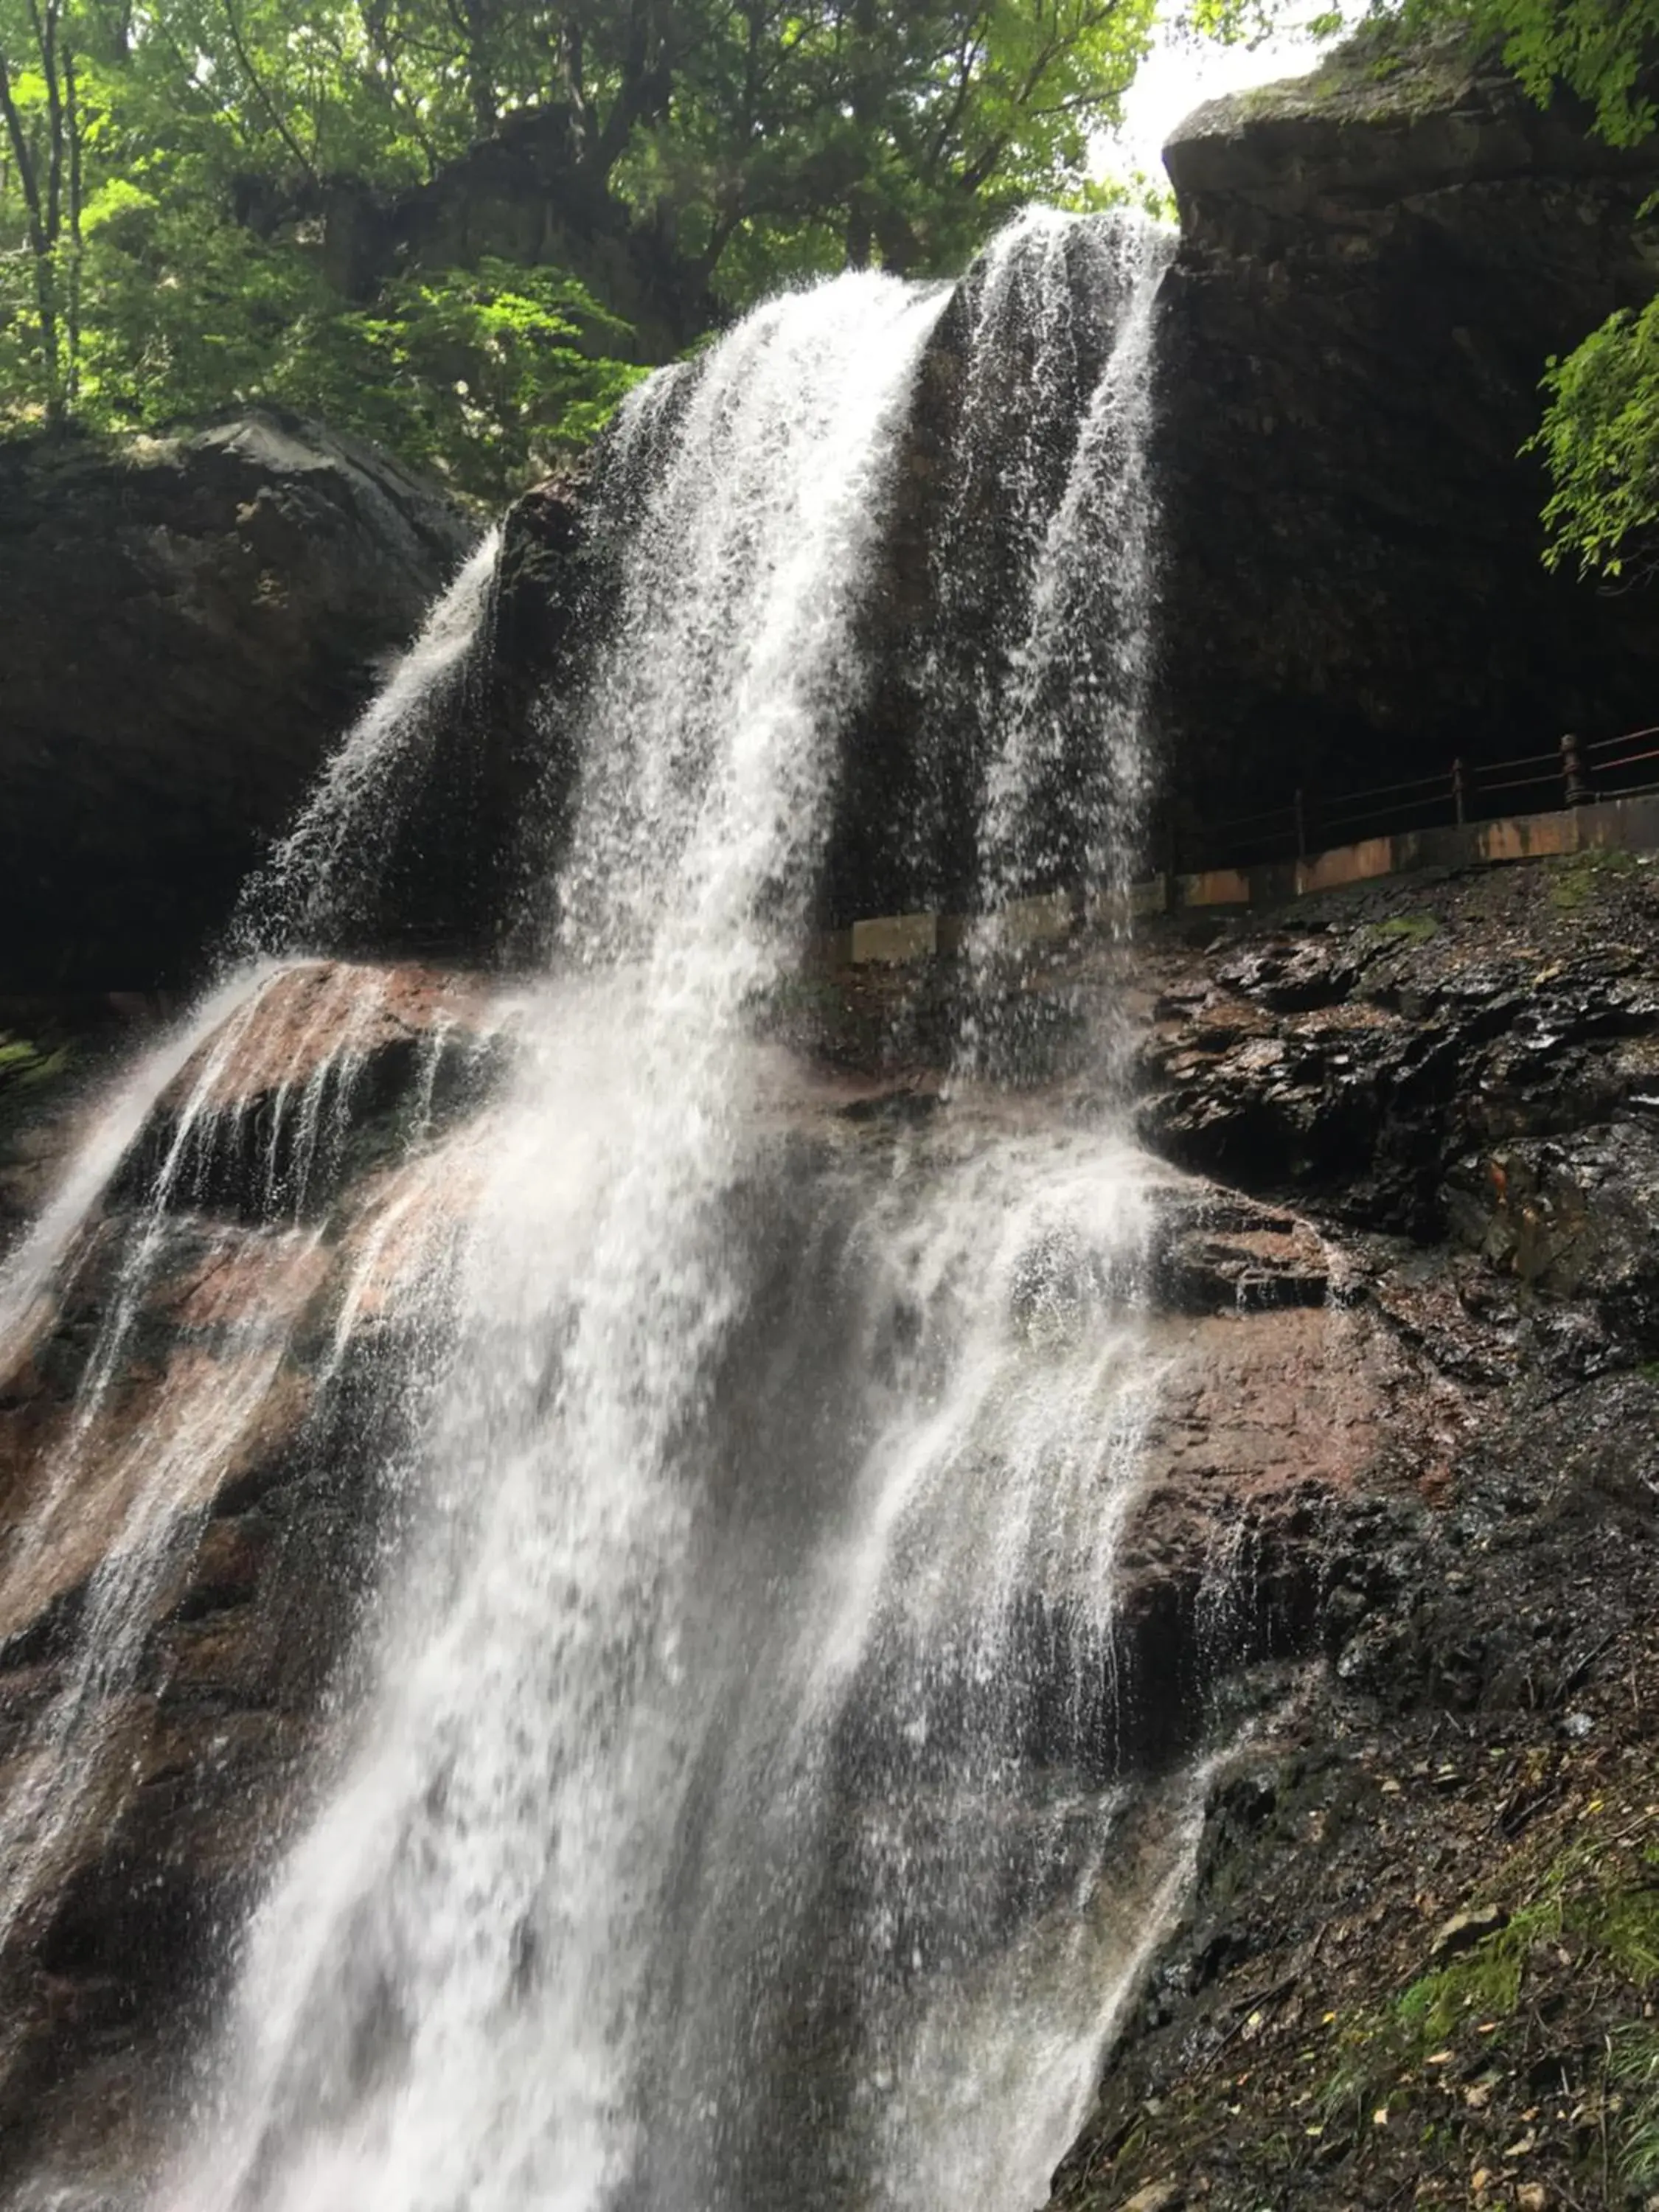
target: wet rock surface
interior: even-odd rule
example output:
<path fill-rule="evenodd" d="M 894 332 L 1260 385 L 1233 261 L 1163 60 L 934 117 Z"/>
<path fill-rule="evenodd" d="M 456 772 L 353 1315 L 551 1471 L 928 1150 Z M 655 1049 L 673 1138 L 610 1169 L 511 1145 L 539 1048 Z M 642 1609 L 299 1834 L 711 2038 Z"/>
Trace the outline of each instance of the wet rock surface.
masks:
<path fill-rule="evenodd" d="M 1589 1190 L 1640 1192 L 1659 1115 L 1659 960 L 1655 959 L 1659 902 L 1650 866 L 1631 856 L 1589 856 L 1534 869 L 1501 869 L 1441 883 L 1425 879 L 1299 905 L 1279 922 L 1252 927 L 1190 920 L 1185 927 L 1215 941 L 1200 959 L 1186 945 L 1152 948 L 1145 970 L 1152 994 L 1138 1121 L 1148 1143 L 1183 1164 L 1261 1193 L 1294 1189 L 1346 1224 L 1429 1241 L 1449 1235 L 1518 1278 L 1567 1292 L 1595 1281 L 1610 1297 L 1624 1282 L 1635 1299 L 1643 1267 L 1613 1206 L 1599 1231 L 1586 1236 L 1582 1222 Z"/>
<path fill-rule="evenodd" d="M 293 1224 L 313 1218 L 348 1185 L 385 1164 L 410 1140 L 411 1114 L 427 1139 L 479 1103 L 494 1066 L 477 1035 L 488 1000 L 483 984 L 425 968 L 319 961 L 280 968 L 187 1062 L 163 1092 L 112 1180 L 112 1196 L 184 1212 L 204 1208 L 253 1221 Z"/>
<path fill-rule="evenodd" d="M 369 1588 L 378 1544 L 392 1539 L 396 1497 L 371 1471 L 395 1462 L 398 1426 L 419 1396 L 400 1384 L 437 1306 L 470 1167 L 456 1120 L 460 1090 L 475 1109 L 488 1092 L 485 999 L 475 983 L 425 969 L 374 971 L 313 963 L 280 971 L 186 1061 L 7 1349 L 0 1405 L 0 1844 L 14 1915 L 0 1940 L 0 2171 L 7 2188 L 46 2149 L 64 2178 L 140 2171 L 186 2081 L 190 2046 L 262 1874 L 305 1808 Z M 188 1194 L 168 1179 L 191 1118 L 209 1139 Z M 343 1159 L 301 1204 L 294 1187 L 328 1150 L 332 1112 Z M 62 1816 L 43 1823 L 27 1812 L 40 1785 Z M 292 1141 L 278 1145 L 284 1098 Z"/>
<path fill-rule="evenodd" d="M 0 752 L 0 988 L 11 992 L 149 990 L 192 971 L 266 839 L 283 827 L 331 742 L 367 700 L 386 658 L 404 648 L 478 530 L 438 489 L 368 446 L 285 415 L 263 410 L 179 437 L 24 442 L 0 456 L 0 642 L 8 691 Z"/>
<path fill-rule="evenodd" d="M 1563 2205 L 1621 2201 L 1592 2185 L 1602 2150 L 1616 2182 L 1626 2118 L 1607 2042 L 1641 2021 L 1646 1860 L 1659 1845 L 1645 1707 L 1659 1492 L 1647 1066 L 1659 1029 L 1659 868 L 1583 860 L 1380 886 L 1257 918 L 1184 917 L 1147 933 L 1128 1030 L 1108 1023 L 1158 1179 L 1154 1230 L 1133 1297 L 1159 1376 L 1122 1534 L 1105 1769 L 1155 1782 L 1194 1753 L 1216 1759 L 1197 1890 L 1122 2039 L 1058 2201 L 1106 2211 L 1161 2190 L 1226 2207 L 1474 2202 L 1542 2185 Z M 494 1073 L 488 994 L 463 976 L 313 963 L 281 972 L 245 1028 L 209 1038 L 158 1095 L 149 1132 L 40 1308 L 0 1395 L 0 1508 L 15 1535 L 0 1565 L 0 1747 L 12 1792 L 25 1785 L 106 1566 L 160 1474 L 168 1528 L 78 1816 L 34 1875 L 3 1966 L 13 2029 L 0 2106 L 0 2170 L 144 2167 L 247 1899 L 307 1801 L 391 1500 L 361 1481 L 362 1433 L 388 1465 L 386 1376 L 408 1371 L 416 1281 L 434 1281 Z M 779 1000 L 766 1108 L 798 1158 L 907 1147 L 978 1111 L 1041 1123 L 1099 1112 L 1100 1065 L 1079 1044 L 1122 999 L 1121 959 L 1086 942 L 1034 951 L 1005 995 L 1049 1059 L 1023 1091 L 975 1094 L 943 1054 L 951 971 L 822 974 Z M 258 1141 L 210 1147 L 221 1170 L 167 1206 L 115 1381 L 87 1419 L 87 1377 L 131 1261 L 133 1222 L 191 1115 Z M 350 1059 L 339 1168 L 307 1206 L 257 1204 L 280 1114 L 324 1141 L 333 1070 Z M 223 1431 L 215 1455 L 161 1463 L 179 1422 Z M 1064 1673 L 1060 1613 L 1038 1599 L 1030 1630 Z M 1418 1998 L 1425 1975 L 1475 1975 Z M 62 1512 L 40 1490 L 69 1468 Z M 1457 1915 L 1473 1940 L 1433 1948 Z"/>
<path fill-rule="evenodd" d="M 1227 1177 L 1321 1238 L 1331 1303 L 1196 1324 L 1276 1334 L 1243 1388 L 1212 1356 L 1198 1370 L 1214 1395 L 1176 1432 L 1192 1474 L 1265 1429 L 1301 1480 L 1261 1484 L 1192 1527 L 1195 1481 L 1176 1481 L 1169 1524 L 1213 1559 L 1243 1529 L 1219 1606 L 1170 1649 L 1205 1651 L 1188 1691 L 1209 1701 L 1216 1768 L 1195 1893 L 1106 2073 L 1096 2115 L 1056 2180 L 1055 2203 L 1107 2212 L 1163 2187 L 1187 2206 L 1642 2205 L 1651 2190 L 1642 2175 L 1659 1830 L 1650 1699 L 1659 1545 L 1652 1285 L 1658 1249 L 1645 1068 L 1659 1024 L 1659 872 L 1644 862 L 1577 861 L 1378 887 L 1260 918 L 1172 926 L 1147 948 L 1140 1121 L 1152 1146 Z M 1191 1577 L 1177 1538 L 1153 1565 L 1147 1595 Z M 1290 1321 L 1340 1325 L 1299 1350 L 1281 1333 Z"/>

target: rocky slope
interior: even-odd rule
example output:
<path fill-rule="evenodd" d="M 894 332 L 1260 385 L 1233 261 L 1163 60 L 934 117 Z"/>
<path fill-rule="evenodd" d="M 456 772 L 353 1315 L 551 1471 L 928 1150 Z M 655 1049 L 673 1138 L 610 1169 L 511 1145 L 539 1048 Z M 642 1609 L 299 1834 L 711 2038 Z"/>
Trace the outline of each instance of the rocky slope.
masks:
<path fill-rule="evenodd" d="M 1609 598 L 1540 567 L 1541 471 L 1517 453 L 1537 423 L 1543 368 L 1618 307 L 1644 302 L 1655 289 L 1659 233 L 1637 216 L 1659 179 L 1659 143 L 1615 151 L 1585 135 L 1585 115 L 1565 103 L 1541 112 L 1498 65 L 1455 46 L 1398 49 L 1379 31 L 1351 42 L 1309 77 L 1203 106 L 1178 130 L 1164 156 L 1181 208 L 1182 249 L 1166 289 L 1164 456 L 1169 656 L 1163 720 L 1188 814 L 1241 814 L 1286 799 L 1297 782 L 1334 793 L 1468 757 L 1506 757 L 1550 747 L 1566 729 L 1601 737 L 1650 723 L 1658 670 L 1651 615 L 1641 596 Z"/>
<path fill-rule="evenodd" d="M 192 971 L 265 839 L 284 823 L 329 744 L 369 696 L 384 659 L 405 645 L 477 531 L 439 491 L 362 443 L 265 411 L 173 438 L 11 444 L 0 450 L 0 660 L 5 667 L 6 704 L 0 739 L 0 992 L 148 990 Z"/>
<path fill-rule="evenodd" d="M 1250 1501 L 1235 1536 L 1250 1589 L 1300 1564 L 1306 1598 L 1300 1638 L 1252 1681 L 1250 1723 L 1217 1773 L 1196 1896 L 1106 2075 L 1096 2117 L 1056 2184 L 1064 2208 L 1507 2206 L 1528 2211 L 1649 2201 L 1659 1920 L 1652 1669 L 1659 1533 L 1659 867 L 1612 859 L 1391 885 L 1151 949 L 1140 1120 L 1152 1144 L 1293 1212 L 1318 1239 L 1347 1316 L 1387 1344 L 1395 1388 L 1370 1436 L 1321 1405 L 1293 1364 L 1276 1384 L 1347 1463 L 1340 1494 L 1300 1449 L 1300 1532 Z M 1218 1437 L 1250 1428 L 1260 1393 L 1212 1402 Z M 1345 1390 L 1365 1387 L 1345 1353 Z"/>

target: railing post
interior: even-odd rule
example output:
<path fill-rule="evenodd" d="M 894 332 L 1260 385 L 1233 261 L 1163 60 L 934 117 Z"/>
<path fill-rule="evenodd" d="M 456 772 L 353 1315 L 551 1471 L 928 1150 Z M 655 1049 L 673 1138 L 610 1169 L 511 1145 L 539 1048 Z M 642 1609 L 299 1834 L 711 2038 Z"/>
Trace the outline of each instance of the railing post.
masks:
<path fill-rule="evenodd" d="M 1181 849 L 1181 836 L 1179 822 L 1172 811 L 1167 823 L 1166 839 L 1165 867 L 1171 886 L 1171 896 L 1173 899 L 1173 886 L 1180 873 Z"/>
<path fill-rule="evenodd" d="M 1459 826 L 1465 824 L 1467 811 L 1467 785 L 1464 762 L 1460 756 L 1453 760 L 1451 773 L 1451 793 L 1454 805 L 1455 823 Z"/>
<path fill-rule="evenodd" d="M 1561 745 L 1566 805 L 1570 808 L 1589 804 L 1593 796 L 1579 738 L 1576 735 L 1567 734 L 1561 738 Z"/>
<path fill-rule="evenodd" d="M 1307 814 L 1304 789 L 1297 786 L 1294 796 L 1295 820 L 1297 843 L 1297 854 L 1298 860 L 1304 860 L 1308 856 Z"/>

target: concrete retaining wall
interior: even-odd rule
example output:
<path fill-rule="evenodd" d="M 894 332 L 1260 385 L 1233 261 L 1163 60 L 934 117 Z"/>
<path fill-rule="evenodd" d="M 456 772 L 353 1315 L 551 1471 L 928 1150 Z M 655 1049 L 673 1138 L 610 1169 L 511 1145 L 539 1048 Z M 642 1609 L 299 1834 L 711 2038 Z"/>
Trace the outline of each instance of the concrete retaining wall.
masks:
<path fill-rule="evenodd" d="M 1429 867 L 1462 867 L 1571 854 L 1589 850 L 1650 850 L 1659 848 L 1659 794 L 1595 803 L 1556 812 L 1401 833 L 1361 841 L 1299 861 L 1245 869 L 1223 869 L 1164 879 L 1163 907 L 1153 895 L 1150 909 L 1285 903 L 1301 896 Z"/>
<path fill-rule="evenodd" d="M 1659 793 L 1589 804 L 1565 811 L 1374 837 L 1293 862 L 1151 878 L 1129 887 L 1126 903 L 1133 916 L 1207 908 L 1246 908 L 1290 903 L 1298 897 L 1431 867 L 1461 868 L 1601 850 L 1659 851 Z M 899 964 L 959 950 L 976 926 L 971 917 L 920 914 L 862 921 L 822 940 L 818 954 L 829 965 Z M 997 934 L 1006 945 L 1051 941 L 1067 936 L 1084 915 L 1083 902 L 1072 893 L 1057 892 L 1012 903 L 998 918 Z M 1086 919 L 1096 923 L 1109 919 L 1107 901 L 1090 901 Z"/>

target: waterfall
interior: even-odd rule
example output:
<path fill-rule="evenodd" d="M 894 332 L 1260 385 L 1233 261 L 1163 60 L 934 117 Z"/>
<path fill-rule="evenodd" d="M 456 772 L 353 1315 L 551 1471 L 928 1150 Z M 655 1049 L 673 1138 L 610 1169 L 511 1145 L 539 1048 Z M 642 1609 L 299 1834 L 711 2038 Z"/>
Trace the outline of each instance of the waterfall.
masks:
<path fill-rule="evenodd" d="M 1145 741 L 1158 532 L 1149 460 L 1152 347 L 1157 293 L 1174 247 L 1174 232 L 1147 222 L 1122 222 L 1094 236 L 1091 293 L 1119 304 L 1103 362 L 1082 417 L 1061 488 L 1029 554 L 1021 628 L 1000 685 L 991 685 L 988 771 L 981 836 L 980 911 L 991 915 L 1025 891 L 1061 884 L 1083 896 L 1123 890 L 1143 823 L 1149 764 Z M 1050 291 L 1056 284 L 1052 249 L 1042 259 Z M 1028 495 L 1022 506 L 1034 521 L 1042 507 Z M 994 272 L 986 287 L 994 300 L 999 289 Z M 975 422 L 975 440 L 991 434 Z"/>
<path fill-rule="evenodd" d="M 842 2212 L 1036 2205 L 1086 2108 L 1101 2051 L 1189 1876 L 1202 1770 L 1135 1779 L 1117 1762 L 1117 1565 L 1161 1376 L 1146 1316 L 1154 1180 L 1112 1109 L 1048 1119 L 985 1084 L 920 1120 L 838 1113 L 768 1019 L 797 981 L 837 802 L 843 740 L 866 702 L 868 605 L 910 447 L 917 380 L 952 306 L 947 291 L 860 273 L 779 299 L 630 397 L 611 441 L 596 526 L 617 548 L 615 604 L 570 714 L 575 787 L 544 874 L 549 958 L 495 990 L 479 1024 L 511 1058 L 457 1165 L 417 1111 L 334 1301 L 310 1388 L 333 1390 L 387 1251 L 441 1179 L 457 1227 L 433 1322 L 392 1381 L 399 1492 L 349 1711 L 235 1957 L 235 1984 L 155 2202 L 173 2212 Z M 968 719 L 982 897 L 994 908 L 1074 863 L 1108 881 L 1138 804 L 1153 526 L 1146 461 L 1152 299 L 1162 262 L 1137 225 L 1030 217 L 994 247 L 972 289 L 931 681 Z M 88 1376 L 94 1417 L 176 1218 L 248 1173 L 269 1268 L 320 1267 L 351 1108 L 390 983 L 292 958 L 246 974 L 122 1110 L 122 1149 L 172 1099 Z M 250 935 L 303 948 L 368 911 L 383 817 L 395 815 L 482 651 L 498 547 L 483 544 L 249 896 Z M 176 1421 L 111 1571 L 158 1582 L 248 1407 L 215 1398 L 227 1435 Z M 149 1597 L 113 1583 L 83 1647 L 87 1666 L 132 1668 Z M 265 1393 L 295 1338 L 282 1297 L 239 1388 Z M 220 1082 L 233 1060 L 260 1101 L 252 1149 Z M 303 1077 L 245 1073 L 276 1034 Z M 988 482 L 1000 506 L 994 559 L 974 540 Z M 28 1263 L 43 1281 L 70 1237 L 66 1214 Z M 326 1052 L 293 1043 L 330 993 Z M 964 647 L 998 573 L 997 619 Z"/>
<path fill-rule="evenodd" d="M 1156 588 L 1157 507 L 1149 458 L 1156 298 L 1174 244 L 1172 231 L 1133 216 L 1084 222 L 1038 208 L 1013 223 L 989 246 L 963 292 L 960 414 L 930 555 L 938 615 L 926 694 L 937 780 L 971 795 L 970 985 L 961 995 L 959 1062 L 964 1073 L 1018 1077 L 1042 1056 L 1022 998 L 1027 938 L 1050 931 L 1059 914 L 1121 909 L 1143 827 L 1149 768 L 1145 734 Z"/>
<path fill-rule="evenodd" d="M 246 887 L 230 931 L 233 948 L 293 950 L 332 942 L 372 926 L 376 891 L 401 822 L 416 798 L 441 741 L 453 735 L 477 671 L 488 623 L 501 545 L 499 527 L 489 530 L 433 606 L 419 635 L 333 755 L 292 827 Z"/>

